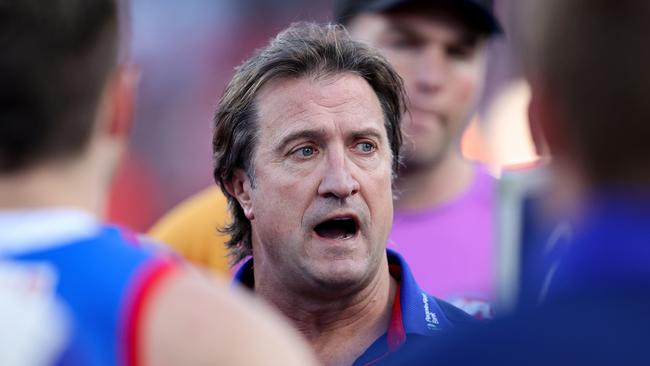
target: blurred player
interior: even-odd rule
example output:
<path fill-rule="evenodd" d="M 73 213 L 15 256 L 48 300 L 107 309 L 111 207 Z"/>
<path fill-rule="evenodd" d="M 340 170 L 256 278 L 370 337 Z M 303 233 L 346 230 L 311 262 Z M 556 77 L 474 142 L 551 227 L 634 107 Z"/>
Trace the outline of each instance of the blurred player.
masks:
<path fill-rule="evenodd" d="M 436 350 L 432 342 L 401 360 L 405 364 L 420 364 L 435 353 L 437 365 L 487 364 L 492 365 L 649 365 L 650 361 L 647 343 L 650 336 L 650 189 L 650 125 L 647 120 L 650 113 L 650 51 L 647 38 L 650 33 L 650 2 L 633 0 L 523 0 L 516 3 L 521 12 L 515 13 L 526 73 L 531 85 L 532 97 L 529 109 L 531 123 L 542 131 L 552 158 L 549 166 L 553 184 L 572 191 L 572 207 L 563 213 L 572 223 L 573 233 L 564 249 L 555 254 L 555 266 L 549 267 L 544 299 L 538 307 L 520 309 L 513 315 L 495 322 L 462 337 L 455 343 Z M 552 190 L 545 199 L 556 200 L 560 193 Z"/>
<path fill-rule="evenodd" d="M 104 209 L 104 200 L 115 165 L 126 143 L 132 117 L 137 70 L 133 67 L 118 64 L 118 6 L 114 0 L 55 0 L 46 2 L 33 0 L 0 0 L 0 171 L 0 298 L 2 302 L 0 359 L 8 364 L 120 365 L 146 364 L 161 365 L 218 364 L 310 364 L 311 360 L 301 342 L 267 310 L 190 271 L 141 243 L 132 235 L 102 224 L 99 218 Z"/>

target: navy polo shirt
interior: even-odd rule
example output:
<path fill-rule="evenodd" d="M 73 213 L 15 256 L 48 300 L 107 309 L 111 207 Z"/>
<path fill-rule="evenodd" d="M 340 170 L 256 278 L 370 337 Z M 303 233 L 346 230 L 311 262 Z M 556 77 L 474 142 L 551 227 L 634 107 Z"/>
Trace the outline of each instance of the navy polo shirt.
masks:
<path fill-rule="evenodd" d="M 396 300 L 393 305 L 389 326 L 385 334 L 377 339 L 352 365 L 372 365 L 380 363 L 385 357 L 401 348 L 409 342 L 416 342 L 425 337 L 435 337 L 447 330 L 459 325 L 473 323 L 473 319 L 463 311 L 448 303 L 434 297 L 423 291 L 416 282 L 408 266 L 402 257 L 394 251 L 387 248 L 387 252 L 390 274 L 399 284 L 396 293 Z M 234 281 L 250 288 L 254 288 L 253 263 L 252 258 L 245 262 L 235 275 Z"/>

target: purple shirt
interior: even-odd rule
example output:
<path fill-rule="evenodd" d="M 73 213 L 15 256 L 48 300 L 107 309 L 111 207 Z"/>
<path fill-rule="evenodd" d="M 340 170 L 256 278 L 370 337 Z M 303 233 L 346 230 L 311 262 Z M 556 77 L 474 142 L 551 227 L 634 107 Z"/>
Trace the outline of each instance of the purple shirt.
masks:
<path fill-rule="evenodd" d="M 484 167 L 476 165 L 474 180 L 466 191 L 451 201 L 429 209 L 409 212 L 395 211 L 393 227 L 387 247 L 400 253 L 409 264 L 416 279 L 423 289 L 434 296 L 444 299 L 480 318 L 490 316 L 492 311 L 484 305 L 494 299 L 495 255 L 495 228 L 494 223 L 496 187 L 496 179 L 490 175 Z"/>

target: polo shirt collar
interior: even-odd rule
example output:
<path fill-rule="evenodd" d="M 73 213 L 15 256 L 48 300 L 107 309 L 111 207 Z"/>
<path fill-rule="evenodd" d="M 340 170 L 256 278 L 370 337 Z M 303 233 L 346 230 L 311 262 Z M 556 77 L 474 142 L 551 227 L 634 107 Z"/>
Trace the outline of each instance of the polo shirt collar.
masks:
<path fill-rule="evenodd" d="M 410 269 L 404 259 L 397 253 L 388 248 L 387 252 L 390 271 L 392 276 L 399 281 L 402 323 L 406 334 L 414 334 L 426 336 L 434 335 L 444 329 L 448 329 L 454 327 L 440 307 L 438 301 L 433 297 L 426 293 L 417 283 Z"/>
<path fill-rule="evenodd" d="M 405 342 L 405 337 L 410 334 L 429 336 L 434 335 L 442 330 L 454 327 L 440 307 L 436 299 L 428 294 L 420 288 L 406 262 L 397 252 L 387 249 L 387 255 L 391 276 L 398 281 L 399 287 L 396 295 L 400 300 L 394 304 L 387 335 L 391 349 L 398 346 Z M 233 282 L 252 289 L 254 288 L 254 272 L 253 259 L 249 258 L 235 274 Z"/>

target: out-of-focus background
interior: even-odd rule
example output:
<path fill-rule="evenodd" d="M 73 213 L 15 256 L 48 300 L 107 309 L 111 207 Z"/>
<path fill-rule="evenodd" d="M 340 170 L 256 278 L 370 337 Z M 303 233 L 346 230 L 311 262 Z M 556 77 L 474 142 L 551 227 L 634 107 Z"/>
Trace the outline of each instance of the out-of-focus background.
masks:
<path fill-rule="evenodd" d="M 303 20 L 325 22 L 331 19 L 332 0 L 131 0 L 132 61 L 140 65 L 142 73 L 135 127 L 129 153 L 118 172 L 109 203 L 108 214 L 110 221 L 138 231 L 145 231 L 170 208 L 192 194 L 213 184 L 211 155 L 212 117 L 219 99 L 236 66 L 275 34 L 292 22 Z M 521 79 L 508 42 L 508 2 L 517 0 L 496 0 L 496 11 L 505 28 L 506 37 L 492 42 L 485 92 L 475 119 L 467 130 L 462 148 L 469 158 L 484 161 L 497 176 L 504 166 L 526 164 L 535 160 L 526 121 L 527 86 Z"/>

